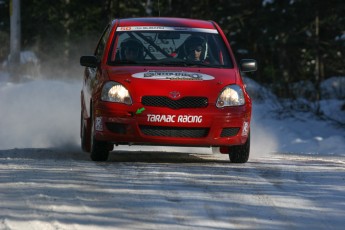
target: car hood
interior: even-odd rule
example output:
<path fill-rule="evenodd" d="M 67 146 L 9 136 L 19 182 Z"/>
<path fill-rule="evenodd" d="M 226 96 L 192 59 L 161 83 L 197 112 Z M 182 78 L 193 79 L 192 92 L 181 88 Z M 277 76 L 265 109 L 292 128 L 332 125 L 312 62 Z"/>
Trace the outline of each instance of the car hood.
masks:
<path fill-rule="evenodd" d="M 177 92 L 180 98 L 187 96 L 201 96 L 208 97 L 209 102 L 215 102 L 223 88 L 228 85 L 237 83 L 241 80 L 238 73 L 233 69 L 198 68 L 156 68 L 134 67 L 116 67 L 108 69 L 108 74 L 109 80 L 118 82 L 124 85 L 129 91 L 134 101 L 140 101 L 142 96 L 146 95 L 155 96 L 167 96 L 171 95 L 171 92 Z"/>

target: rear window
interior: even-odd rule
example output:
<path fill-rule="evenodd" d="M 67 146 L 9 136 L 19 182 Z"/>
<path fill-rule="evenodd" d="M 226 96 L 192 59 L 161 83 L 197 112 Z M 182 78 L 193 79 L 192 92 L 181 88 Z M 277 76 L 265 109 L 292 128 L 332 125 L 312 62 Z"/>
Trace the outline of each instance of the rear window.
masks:
<path fill-rule="evenodd" d="M 208 67 L 231 68 L 233 67 L 228 51 L 222 39 L 217 30 L 213 29 L 170 27 L 156 27 L 152 26 L 146 27 L 118 27 L 114 37 L 108 59 L 108 65 L 150 65 L 163 66 L 167 65 L 176 66 L 203 66 Z"/>

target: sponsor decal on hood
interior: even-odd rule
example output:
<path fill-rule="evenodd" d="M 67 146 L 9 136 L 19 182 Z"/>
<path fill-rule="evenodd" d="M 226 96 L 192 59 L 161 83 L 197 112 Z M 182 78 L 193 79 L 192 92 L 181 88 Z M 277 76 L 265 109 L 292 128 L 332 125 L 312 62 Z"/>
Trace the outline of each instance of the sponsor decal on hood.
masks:
<path fill-rule="evenodd" d="M 145 72 L 142 72 L 131 75 L 133 76 L 131 77 L 143 79 L 162 80 L 181 80 L 196 81 L 213 80 L 214 78 L 215 77 L 206 74 L 200 73 L 191 72 L 179 71 L 149 71 Z"/>

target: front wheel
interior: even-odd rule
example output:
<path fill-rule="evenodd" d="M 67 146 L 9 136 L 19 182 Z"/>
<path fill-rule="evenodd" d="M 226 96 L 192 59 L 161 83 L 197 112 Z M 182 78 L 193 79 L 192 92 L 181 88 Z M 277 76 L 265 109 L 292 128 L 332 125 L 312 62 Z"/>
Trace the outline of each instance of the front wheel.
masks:
<path fill-rule="evenodd" d="M 87 125 L 87 119 L 85 123 L 85 121 L 82 114 L 81 115 L 81 127 L 80 125 L 81 131 L 80 135 L 81 137 L 81 146 L 83 151 L 86 152 L 90 152 L 90 147 L 91 149 L 90 142 L 90 125 Z"/>
<path fill-rule="evenodd" d="M 231 163 L 245 163 L 248 161 L 250 152 L 250 133 L 249 135 L 246 142 L 242 145 L 234 146 L 230 146 L 229 149 L 229 158 Z"/>
<path fill-rule="evenodd" d="M 109 143 L 105 141 L 100 141 L 95 139 L 94 130 L 94 120 L 95 119 L 91 118 L 91 123 L 92 121 L 91 128 L 91 152 L 90 156 L 93 161 L 105 161 L 108 159 L 110 150 L 109 149 Z"/>

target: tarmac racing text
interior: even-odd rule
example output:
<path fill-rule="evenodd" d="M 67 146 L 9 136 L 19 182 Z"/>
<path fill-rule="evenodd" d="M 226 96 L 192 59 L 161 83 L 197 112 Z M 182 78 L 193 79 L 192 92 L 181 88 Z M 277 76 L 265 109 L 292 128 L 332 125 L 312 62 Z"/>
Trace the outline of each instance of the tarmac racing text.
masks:
<path fill-rule="evenodd" d="M 163 115 L 151 114 L 147 114 L 147 121 L 150 122 L 158 122 L 173 123 L 177 122 L 178 123 L 202 123 L 202 116 L 188 115 Z"/>

